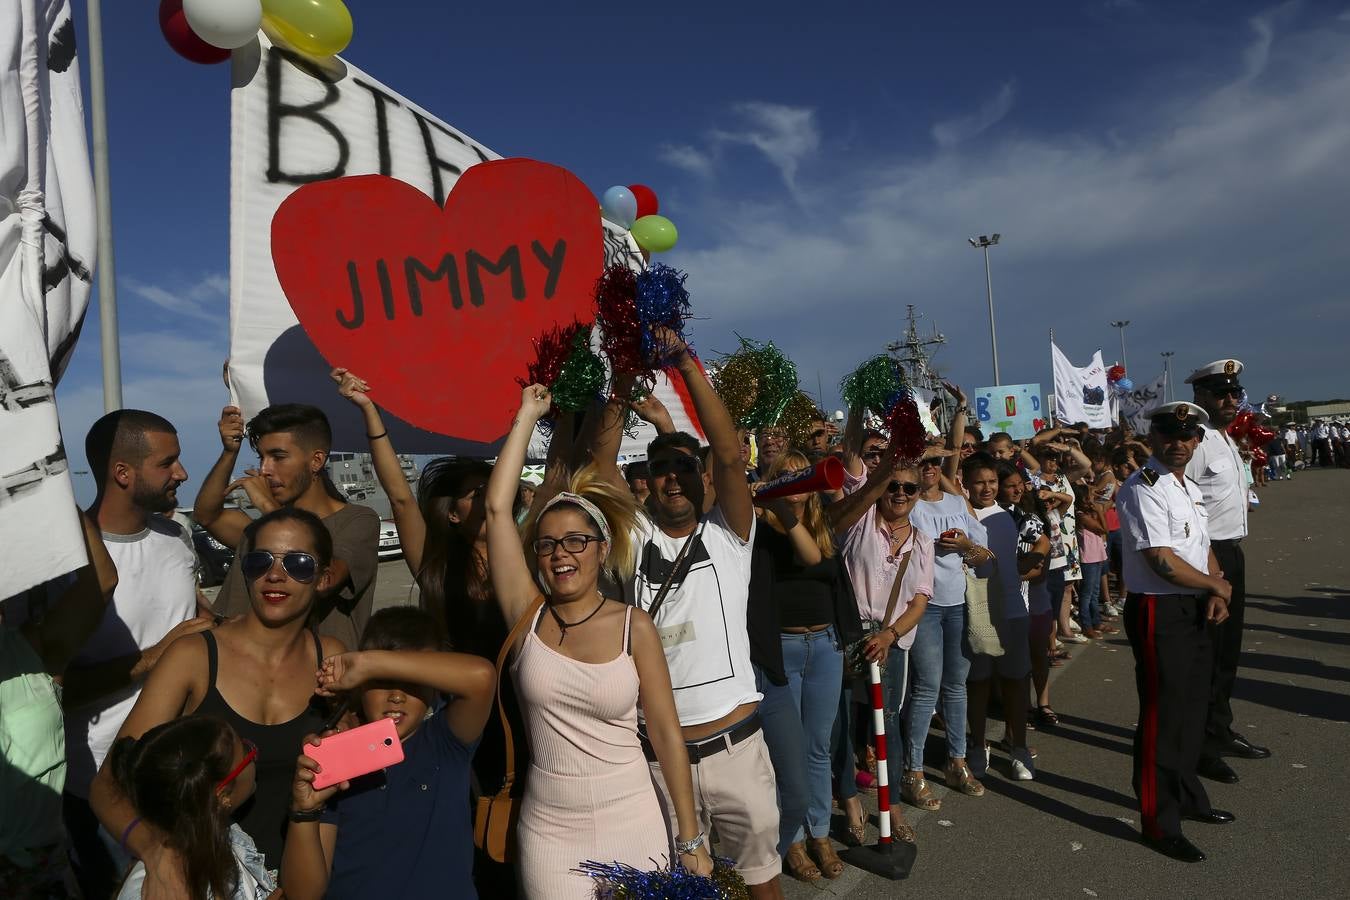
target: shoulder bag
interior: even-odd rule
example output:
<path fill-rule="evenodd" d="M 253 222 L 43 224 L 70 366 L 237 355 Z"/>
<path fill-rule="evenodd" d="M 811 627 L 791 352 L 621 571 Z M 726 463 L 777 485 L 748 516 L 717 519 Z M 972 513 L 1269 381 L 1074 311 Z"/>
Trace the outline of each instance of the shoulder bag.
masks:
<path fill-rule="evenodd" d="M 862 636 L 848 645 L 846 655 L 847 674 L 857 677 L 868 678 L 869 664 L 862 652 L 867 640 L 881 630 L 884 623 L 889 623 L 894 615 L 902 585 L 913 550 L 902 556 L 897 573 L 892 586 L 885 614 L 882 621 L 866 620 L 862 622 Z"/>
<path fill-rule="evenodd" d="M 998 578 L 979 578 L 971 567 L 963 566 L 966 582 L 965 602 L 967 615 L 967 637 L 972 653 L 994 657 L 1003 656 L 1004 650 L 994 622 L 995 618 L 1002 620 L 1001 585 Z"/>

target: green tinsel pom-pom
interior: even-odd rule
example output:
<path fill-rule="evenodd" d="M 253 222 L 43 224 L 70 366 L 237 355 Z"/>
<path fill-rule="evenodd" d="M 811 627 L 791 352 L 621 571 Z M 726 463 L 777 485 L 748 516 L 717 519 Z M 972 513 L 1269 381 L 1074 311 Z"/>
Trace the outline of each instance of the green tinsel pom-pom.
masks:
<path fill-rule="evenodd" d="M 556 380 L 551 387 L 554 406 L 560 411 L 577 412 L 587 409 L 604 388 L 606 376 L 604 363 L 590 348 L 591 327 L 576 328 L 572 337 L 570 351 L 562 363 Z"/>
<path fill-rule="evenodd" d="M 906 386 L 903 370 L 895 360 L 885 355 L 877 355 L 866 361 L 841 381 L 841 395 L 850 410 L 870 410 L 876 415 L 884 417 L 897 400 L 900 393 Z"/>
<path fill-rule="evenodd" d="M 713 380 L 714 387 L 739 426 L 756 429 L 776 423 L 797 390 L 798 377 L 795 365 L 771 342 L 763 344 L 741 337 L 741 348 L 723 359 Z"/>
<path fill-rule="evenodd" d="M 808 446 L 811 423 L 826 418 L 811 397 L 799 391 L 786 404 L 777 424 L 784 430 L 789 445 L 800 449 Z"/>

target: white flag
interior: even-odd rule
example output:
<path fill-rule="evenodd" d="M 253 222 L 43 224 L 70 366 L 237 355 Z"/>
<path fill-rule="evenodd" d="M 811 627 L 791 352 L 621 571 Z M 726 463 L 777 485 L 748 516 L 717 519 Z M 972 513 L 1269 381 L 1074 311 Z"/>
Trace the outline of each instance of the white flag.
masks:
<path fill-rule="evenodd" d="M 55 387 L 74 350 L 91 291 L 95 246 L 94 201 L 70 0 L 21 0 L 0 6 L 0 226 L 0 551 L 0 600 L 87 564 L 55 402 Z"/>
<path fill-rule="evenodd" d="M 1150 427 L 1147 417 L 1155 409 L 1163 403 L 1166 374 L 1165 372 L 1146 385 L 1136 385 L 1134 390 L 1116 396 L 1116 416 L 1124 415 L 1133 430 L 1137 433 L 1146 433 Z"/>
<path fill-rule="evenodd" d="M 1108 429 L 1113 425 L 1111 404 L 1108 399 L 1108 383 L 1100 349 L 1094 352 L 1090 365 L 1076 368 L 1052 341 L 1052 360 L 1054 380 L 1055 416 L 1060 423 L 1071 424 L 1085 423 L 1092 429 Z"/>

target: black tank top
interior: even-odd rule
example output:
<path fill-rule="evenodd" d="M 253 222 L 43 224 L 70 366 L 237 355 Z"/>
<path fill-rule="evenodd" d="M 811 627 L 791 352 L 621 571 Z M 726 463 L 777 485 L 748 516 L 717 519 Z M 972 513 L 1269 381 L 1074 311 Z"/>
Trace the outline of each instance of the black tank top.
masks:
<path fill-rule="evenodd" d="M 242 717 L 230 707 L 216 688 L 218 653 L 214 636 L 209 630 L 201 633 L 206 642 L 209 664 L 209 683 L 206 695 L 193 714 L 213 716 L 230 725 L 241 738 L 249 740 L 257 747 L 256 772 L 256 790 L 233 819 L 251 836 L 265 857 L 268 869 L 280 868 L 295 766 L 306 734 L 318 733 L 326 717 L 317 697 L 312 697 L 306 709 L 289 721 L 273 725 L 262 725 Z M 322 665 L 322 647 L 317 632 L 312 632 L 318 666 Z"/>

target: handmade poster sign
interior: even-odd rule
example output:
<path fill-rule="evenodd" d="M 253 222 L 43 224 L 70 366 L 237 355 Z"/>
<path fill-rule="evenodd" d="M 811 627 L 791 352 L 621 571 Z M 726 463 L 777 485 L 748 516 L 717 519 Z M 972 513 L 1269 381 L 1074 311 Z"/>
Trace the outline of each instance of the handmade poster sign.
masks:
<path fill-rule="evenodd" d="M 508 428 L 534 338 L 552 323 L 570 322 L 588 306 L 590 287 L 606 263 L 643 264 L 626 231 L 601 221 L 598 200 L 578 179 L 558 167 L 527 160 L 502 160 L 498 154 L 338 57 L 317 64 L 277 49 L 261 34 L 257 44 L 233 52 L 229 381 L 232 399 L 248 418 L 270 403 L 303 402 L 323 408 L 333 425 L 335 449 L 365 450 L 366 438 L 356 409 L 338 397 L 327 372 L 334 364 L 350 368 L 373 384 L 372 396 L 386 409 L 390 435 L 400 452 L 491 456 Z M 687 404 L 662 377 L 655 387 L 679 428 L 697 433 Z M 639 457 L 654 432 L 645 427 L 623 445 L 626 455 Z"/>
<path fill-rule="evenodd" d="M 1107 429 L 1113 426 L 1112 405 L 1109 401 L 1106 368 L 1103 363 L 1100 350 L 1095 351 L 1090 363 L 1084 367 L 1076 367 L 1052 341 L 1052 366 L 1054 378 L 1055 417 L 1060 423 L 1069 425 L 1085 423 L 1092 429 Z"/>
<path fill-rule="evenodd" d="M 1047 426 L 1048 422 L 1042 407 L 1040 384 L 1036 383 L 977 388 L 974 395 L 976 423 L 986 437 L 995 432 L 1006 432 L 1015 440 L 1028 439 Z"/>

